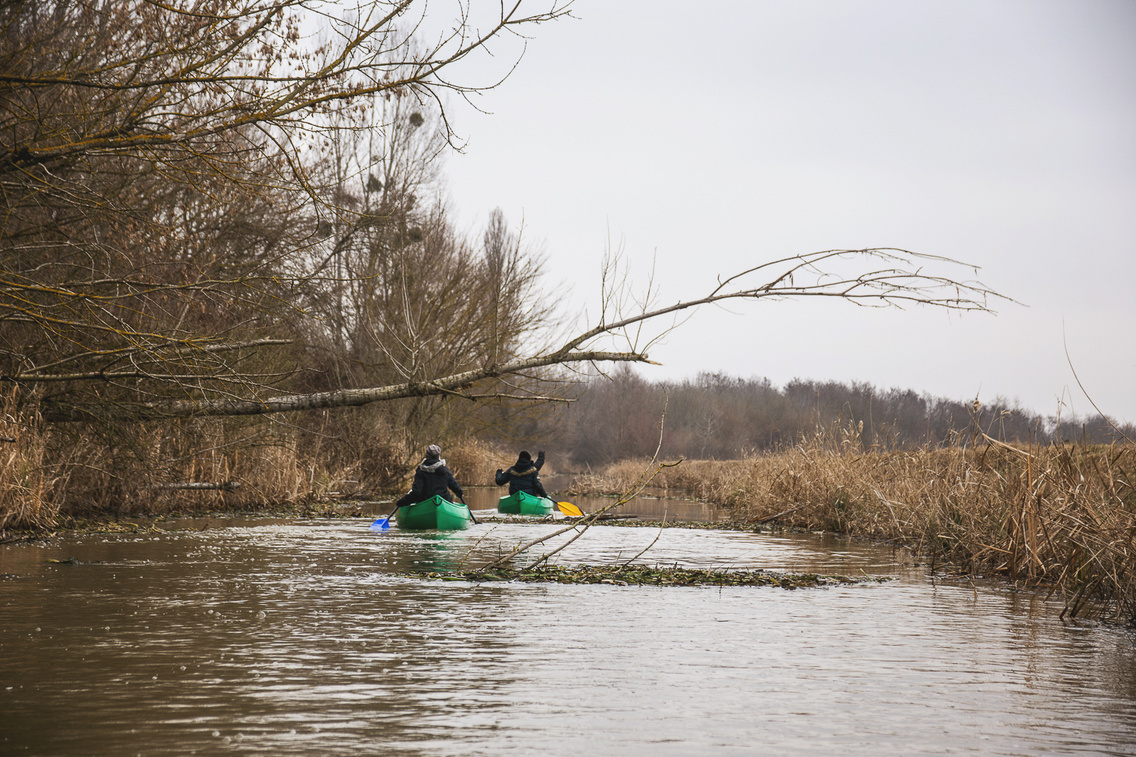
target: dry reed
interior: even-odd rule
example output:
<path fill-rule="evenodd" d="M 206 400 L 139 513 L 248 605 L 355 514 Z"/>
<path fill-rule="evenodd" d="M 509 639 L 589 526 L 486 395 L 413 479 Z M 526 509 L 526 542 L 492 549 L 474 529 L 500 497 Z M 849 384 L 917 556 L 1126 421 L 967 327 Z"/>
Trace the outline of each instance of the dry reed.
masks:
<path fill-rule="evenodd" d="M 997 574 L 1030 586 L 1051 586 L 1066 596 L 1066 615 L 1109 614 L 1136 623 L 1136 447 L 1068 445 L 1014 447 L 981 439 L 960 447 L 885 452 L 864 447 L 857 426 L 832 426 L 781 452 L 730 461 L 688 461 L 662 470 L 652 485 L 664 495 L 689 497 L 728 506 L 739 524 L 774 522 L 787 527 L 833 531 L 908 545 L 914 552 L 978 573 Z M 35 416 L 16 407 L 10 395 L 0 398 L 0 532 L 50 529 L 68 515 L 122 515 L 266 509 L 319 502 L 333 497 L 390 495 L 405 490 L 422 450 L 390 441 L 396 435 L 363 419 L 335 419 L 270 429 L 239 422 L 190 421 L 131 428 L 128 433 L 95 435 L 88 428 L 41 425 Z M 490 482 L 494 470 L 512 461 L 512 455 L 468 439 L 445 444 L 448 463 L 464 486 Z M 574 480 L 571 493 L 626 491 L 645 469 L 642 461 L 629 461 Z M 215 483 L 220 488 L 199 490 L 168 488 L 183 483 Z"/>
<path fill-rule="evenodd" d="M 20 413 L 9 395 L 0 400 L 0 539 L 14 532 L 42 532 L 65 524 L 68 518 L 126 517 L 231 512 L 323 510 L 335 499 L 366 499 L 395 496 L 407 489 L 423 450 L 404 442 L 378 419 L 365 413 L 308 415 L 301 423 L 275 423 L 262 420 L 202 419 L 101 428 L 75 424 L 39 424 L 34 415 Z M 442 440 L 450 466 L 463 485 L 492 483 L 494 467 L 503 454 L 476 440 Z"/>
<path fill-rule="evenodd" d="M 1067 603 L 1063 615 L 1098 614 L 1136 622 L 1136 490 L 1136 448 L 1131 445 L 1089 446 L 1071 444 L 1015 447 L 980 438 L 967 447 L 880 452 L 863 447 L 856 427 L 832 427 L 799 444 L 775 454 L 755 456 L 736 461 L 690 461 L 663 471 L 655 483 L 664 495 L 690 497 L 727 506 L 738 523 L 776 522 L 784 526 L 837 532 L 902 544 L 933 560 L 947 562 L 973 574 L 999 575 L 1022 584 L 1061 591 Z M 574 491 L 619 491 L 632 470 L 642 470 L 642 462 L 631 462 L 609 468 L 602 476 L 580 477 L 574 483 Z"/>
<path fill-rule="evenodd" d="M 44 463 L 45 453 L 42 435 L 39 430 L 38 418 L 17 408 L 11 393 L 7 393 L 0 400 L 0 535 L 11 529 L 22 530 L 36 530 L 52 527 L 58 514 L 58 506 L 52 499 L 50 494 L 56 483 Z"/>

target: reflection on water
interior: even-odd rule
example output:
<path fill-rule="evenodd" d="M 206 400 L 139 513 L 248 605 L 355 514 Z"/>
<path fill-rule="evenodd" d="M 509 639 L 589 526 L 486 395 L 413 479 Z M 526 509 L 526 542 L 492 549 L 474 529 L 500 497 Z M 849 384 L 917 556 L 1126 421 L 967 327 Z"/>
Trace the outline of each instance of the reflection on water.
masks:
<path fill-rule="evenodd" d="M 340 521 L 254 521 L 212 530 L 140 535 L 68 536 L 45 544 L 0 547 L 0 753 L 48 755 L 194 754 L 403 755 L 790 754 L 828 753 L 903 755 L 922 752 L 1033 755 L 1063 753 L 1130 754 L 1136 739 L 1136 659 L 1130 635 L 1117 629 L 1061 625 L 1055 608 L 1037 597 L 992 588 L 935 584 L 888 549 L 831 538 L 686 530 L 595 528 L 557 558 L 564 563 L 628 560 L 659 536 L 641 563 L 894 575 L 890 583 L 791 591 L 757 587 L 675 588 L 447 582 L 402 577 L 403 571 L 475 564 L 555 527 L 548 524 L 486 523 L 455 534 L 370 532 L 368 518 Z M 78 564 L 48 564 L 72 556 Z"/>

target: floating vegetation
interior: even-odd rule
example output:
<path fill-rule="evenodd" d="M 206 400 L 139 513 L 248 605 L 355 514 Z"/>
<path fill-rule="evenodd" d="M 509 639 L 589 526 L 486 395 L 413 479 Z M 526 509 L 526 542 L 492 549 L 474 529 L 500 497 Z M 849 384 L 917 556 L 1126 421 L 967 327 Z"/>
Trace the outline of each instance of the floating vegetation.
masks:
<path fill-rule="evenodd" d="M 618 566 L 544 566 L 521 569 L 502 567 L 481 571 L 436 572 L 408 574 L 442 580 L 461 580 L 478 582 L 495 581 L 512 581 L 535 583 L 587 584 L 670 586 L 772 586 L 787 589 L 810 588 L 826 586 L 884 582 L 892 579 L 866 576 L 858 577 L 830 575 L 780 573 L 762 570 L 722 570 L 622 565 Z"/>
<path fill-rule="evenodd" d="M 164 531 L 158 524 L 147 519 L 138 519 L 138 522 L 123 520 L 99 519 L 92 519 L 88 520 L 72 518 L 65 518 L 61 527 L 68 531 L 78 533 L 159 533 Z"/>

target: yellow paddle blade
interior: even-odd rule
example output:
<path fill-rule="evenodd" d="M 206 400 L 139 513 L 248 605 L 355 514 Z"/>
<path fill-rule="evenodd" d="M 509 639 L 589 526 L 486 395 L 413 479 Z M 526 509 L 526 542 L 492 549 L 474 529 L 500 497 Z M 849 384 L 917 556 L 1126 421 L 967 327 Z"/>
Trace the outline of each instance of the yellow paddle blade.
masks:
<path fill-rule="evenodd" d="M 556 503 L 559 510 L 566 516 L 581 517 L 585 514 L 575 505 L 568 502 L 560 502 Z"/>

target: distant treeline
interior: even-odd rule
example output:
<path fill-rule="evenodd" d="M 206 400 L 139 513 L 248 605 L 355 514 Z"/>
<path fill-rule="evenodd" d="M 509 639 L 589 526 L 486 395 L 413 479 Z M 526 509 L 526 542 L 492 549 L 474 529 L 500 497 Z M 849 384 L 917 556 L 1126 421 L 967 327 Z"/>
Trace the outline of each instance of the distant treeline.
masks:
<path fill-rule="evenodd" d="M 972 444 L 984 434 L 999 441 L 1047 444 L 1059 440 L 1106 444 L 1123 439 L 1107 418 L 1047 417 L 1000 399 L 988 404 L 937 398 L 908 389 L 881 389 L 870 384 L 795 379 L 780 389 L 765 378 L 740 379 L 719 373 L 702 373 L 692 380 L 651 382 L 627 368 L 606 377 L 595 378 L 582 385 L 577 400 L 561 412 L 555 422 L 520 434 L 529 438 L 545 438 L 575 464 L 596 466 L 631 457 L 652 456 L 662 435 L 661 453 L 664 458 L 727 459 L 784 448 L 837 423 L 857 431 L 864 446 L 895 449 Z M 1119 429 L 1130 439 L 1136 439 L 1136 429 L 1130 424 Z"/>

